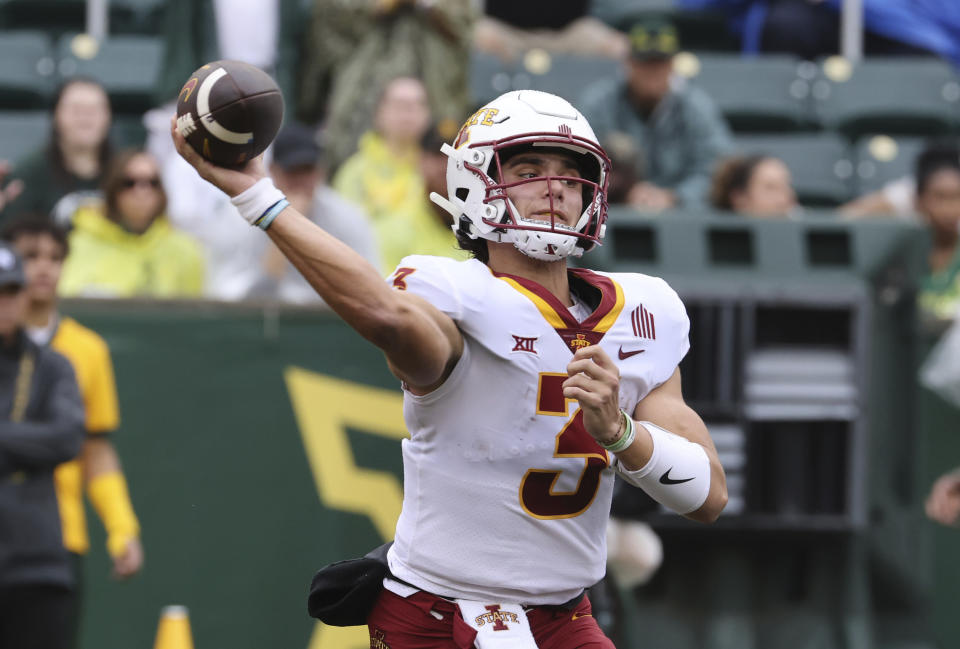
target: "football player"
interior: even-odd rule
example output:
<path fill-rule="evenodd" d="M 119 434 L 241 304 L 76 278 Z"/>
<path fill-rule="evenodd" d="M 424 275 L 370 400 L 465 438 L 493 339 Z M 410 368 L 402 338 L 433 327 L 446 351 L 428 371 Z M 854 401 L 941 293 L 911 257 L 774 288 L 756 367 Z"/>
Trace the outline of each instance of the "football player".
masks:
<path fill-rule="evenodd" d="M 475 255 L 467 261 L 416 255 L 405 258 L 385 283 L 361 257 L 292 209 L 256 159 L 240 170 L 218 167 L 203 159 L 171 129 L 178 151 L 203 177 L 229 195 L 243 218 L 266 233 L 343 320 L 384 351 L 389 368 L 403 382 L 405 418 L 412 438 L 403 442 L 404 503 L 388 559 L 390 573 L 368 619 L 371 642 L 397 649 L 517 646 L 557 649 L 613 648 L 594 620 L 585 590 L 603 577 L 606 557 L 605 532 L 615 474 L 643 489 L 656 500 L 695 521 L 715 521 L 726 503 L 725 476 L 705 424 L 684 402 L 678 365 L 688 349 L 688 319 L 681 300 L 663 280 L 639 274 L 593 272 L 569 267 L 566 260 L 591 250 L 604 236 L 609 161 L 585 118 L 562 97 L 526 90 L 507 93 L 483 107 L 464 124 L 454 143 L 442 146 L 448 157 L 448 197 L 430 196 L 451 214 L 460 245 Z"/>

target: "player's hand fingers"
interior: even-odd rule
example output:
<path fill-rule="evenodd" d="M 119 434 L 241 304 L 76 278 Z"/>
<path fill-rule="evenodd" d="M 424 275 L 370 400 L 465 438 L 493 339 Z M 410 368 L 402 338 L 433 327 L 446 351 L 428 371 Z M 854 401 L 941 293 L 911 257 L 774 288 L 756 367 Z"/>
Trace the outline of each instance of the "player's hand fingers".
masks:
<path fill-rule="evenodd" d="M 574 355 L 574 360 L 587 359 L 591 359 L 600 366 L 619 375 L 619 369 L 608 354 L 598 345 L 592 345 L 579 349 Z"/>

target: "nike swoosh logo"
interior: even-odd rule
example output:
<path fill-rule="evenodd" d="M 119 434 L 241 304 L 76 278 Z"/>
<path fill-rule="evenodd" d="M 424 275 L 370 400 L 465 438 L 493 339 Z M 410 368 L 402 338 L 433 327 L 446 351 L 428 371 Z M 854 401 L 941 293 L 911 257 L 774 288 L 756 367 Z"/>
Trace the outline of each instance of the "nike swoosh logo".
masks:
<path fill-rule="evenodd" d="M 574 612 L 571 618 L 572 621 L 581 618 L 588 617 L 592 617 L 592 614 L 586 614 Z"/>
<path fill-rule="evenodd" d="M 630 357 L 644 352 L 646 349 L 641 349 L 629 351 L 624 352 L 622 345 L 619 349 L 618 354 L 619 359 L 622 360 L 626 359 Z"/>
<path fill-rule="evenodd" d="M 673 485 L 680 484 L 691 481 L 695 478 L 679 479 L 671 479 L 669 475 L 672 468 L 671 466 L 659 479 L 659 483 L 666 485 Z"/>

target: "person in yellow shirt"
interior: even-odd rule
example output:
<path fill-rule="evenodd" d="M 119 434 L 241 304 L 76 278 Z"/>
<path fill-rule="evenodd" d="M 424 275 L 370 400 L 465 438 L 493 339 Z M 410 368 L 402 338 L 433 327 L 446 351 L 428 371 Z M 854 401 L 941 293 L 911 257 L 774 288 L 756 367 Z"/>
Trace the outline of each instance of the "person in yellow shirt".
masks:
<path fill-rule="evenodd" d="M 158 163 L 150 154 L 140 150 L 129 150 L 117 154 L 109 166 L 103 182 L 103 204 L 93 203 L 80 207 L 72 217 L 72 230 L 69 237 L 71 253 L 65 263 L 59 294 L 98 297 L 197 297 L 203 292 L 205 267 L 200 245 L 188 235 L 175 229 L 165 215 L 167 200 L 160 178 Z"/>
<path fill-rule="evenodd" d="M 426 254 L 465 259 L 469 256 L 458 248 L 452 230 L 437 218 L 430 203 L 420 165 L 421 141 L 430 126 L 430 111 L 424 84 L 417 78 L 399 77 L 387 83 L 378 103 L 373 128 L 361 137 L 358 151 L 345 161 L 333 177 L 332 186 L 342 197 L 359 205 L 371 218 L 381 255 L 380 267 L 386 269 L 395 268 L 402 258 L 411 254 Z"/>
<path fill-rule="evenodd" d="M 119 427 L 119 416 L 114 374 L 108 346 L 98 334 L 75 321 L 58 313 L 57 287 L 68 250 L 67 234 L 51 221 L 38 218 L 25 218 L 10 223 L 3 229 L 2 238 L 12 244 L 24 259 L 28 300 L 27 333 L 38 344 L 47 345 L 65 356 L 73 365 L 84 404 L 87 435 L 80 456 L 55 468 L 54 476 L 65 548 L 78 556 L 86 554 L 90 547 L 83 503 L 83 487 L 107 531 L 107 549 L 112 559 L 114 577 L 122 579 L 130 577 L 141 569 L 144 559 L 139 523 L 131 503 L 126 482 L 117 453 L 109 435 Z"/>

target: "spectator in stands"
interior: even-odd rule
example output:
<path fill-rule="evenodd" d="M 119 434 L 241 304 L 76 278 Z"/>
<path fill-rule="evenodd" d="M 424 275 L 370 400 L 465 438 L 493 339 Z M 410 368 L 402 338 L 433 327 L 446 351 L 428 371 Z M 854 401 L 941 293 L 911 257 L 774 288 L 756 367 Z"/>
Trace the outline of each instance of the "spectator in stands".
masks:
<path fill-rule="evenodd" d="M 325 173 L 320 164 L 321 151 L 317 143 L 317 131 L 300 123 L 292 122 L 283 127 L 273 144 L 272 157 L 269 169 L 275 185 L 285 194 L 291 205 L 325 230 L 348 245 L 376 267 L 381 262 L 374 231 L 369 218 L 358 206 L 343 199 L 325 183 Z M 267 247 L 263 256 L 263 279 L 248 296 L 264 295 L 274 297 L 284 302 L 319 304 L 323 302 L 316 292 L 276 247 L 265 238 L 259 240 Z"/>
<path fill-rule="evenodd" d="M 563 2 L 552 0 L 527 0 L 523 3 L 512 0 L 484 0 L 484 15 L 478 22 L 474 31 L 474 48 L 497 56 L 506 61 L 516 60 L 525 52 L 535 48 L 553 52 L 567 52 L 586 55 L 597 55 L 617 59 L 625 58 L 629 50 L 629 43 L 624 34 L 590 15 L 591 0 L 567 0 Z"/>
<path fill-rule="evenodd" d="M 323 118 L 325 126 L 325 152 L 330 169 L 334 171 L 357 149 L 359 138 L 372 126 L 379 94 L 389 80 L 403 75 L 423 79 L 431 111 L 437 121 L 449 123 L 453 129 L 462 122 L 471 105 L 468 82 L 469 58 L 472 28 L 477 16 L 476 0 L 360 0 L 314 0 L 313 18 L 305 44 L 303 86 L 297 113 L 301 120 L 312 124 Z"/>
<path fill-rule="evenodd" d="M 57 288 L 68 246 L 66 230 L 46 219 L 26 218 L 9 223 L 3 230 L 2 238 L 14 246 L 24 261 L 27 299 L 26 332 L 33 342 L 61 353 L 72 363 L 85 407 L 86 435 L 80 455 L 75 459 L 57 466 L 54 475 L 64 546 L 74 557 L 73 566 L 80 571 L 80 560 L 90 547 L 83 498 L 85 489 L 107 531 L 107 548 L 113 564 L 113 573 L 116 578 L 127 578 L 139 571 L 143 563 L 143 551 L 139 536 L 139 524 L 131 503 L 124 474 L 111 439 L 119 424 L 116 388 L 109 348 L 99 335 L 68 317 L 61 316 L 58 309 Z"/>
<path fill-rule="evenodd" d="M 55 95 L 53 110 L 51 135 L 45 146 L 16 164 L 11 176 L 22 183 L 22 191 L 1 213 L 4 220 L 28 213 L 49 215 L 58 222 L 66 223 L 72 213 L 81 205 L 99 196 L 98 189 L 111 157 L 109 133 L 112 118 L 109 98 L 103 86 L 92 79 L 76 78 L 65 82 Z"/>
<path fill-rule="evenodd" d="M 917 219 L 916 200 L 917 186 L 915 174 L 911 173 L 888 182 L 880 189 L 863 195 L 841 206 L 838 210 L 847 218 L 857 219 L 866 218 L 894 218 L 913 221 Z M 955 138 L 937 138 L 926 142 L 923 152 L 928 156 L 934 156 L 938 152 L 949 159 L 960 147 L 960 142 Z"/>
<path fill-rule="evenodd" d="M 107 172 L 103 187 L 104 199 L 102 203 L 81 208 L 73 217 L 70 244 L 71 253 L 64 266 L 60 294 L 111 297 L 149 296 L 154 297 L 176 297 L 199 296 L 203 289 L 204 263 L 199 246 L 191 237 L 174 229 L 165 216 L 166 198 L 157 162 L 151 155 L 139 150 L 130 150 L 117 155 Z"/>
<path fill-rule="evenodd" d="M 0 244 L 0 417 L 0 593 L 0 647 L 71 648 L 78 586 L 68 553 L 63 544 L 54 481 L 54 467 L 77 456 L 84 439 L 84 407 L 70 363 L 61 355 L 31 341 L 22 328 L 27 306 L 23 265 L 10 245 Z"/>
<path fill-rule="evenodd" d="M 395 268 L 401 259 L 410 254 L 432 254 L 465 258 L 457 247 L 453 232 L 438 221 L 429 205 L 424 182 L 420 168 L 421 142 L 429 127 L 430 114 L 425 87 L 418 78 L 398 77 L 387 84 L 378 102 L 373 129 L 362 135 L 359 150 L 345 162 L 333 178 L 333 187 L 344 197 L 361 206 L 372 219 L 381 255 L 380 268 Z"/>
<path fill-rule="evenodd" d="M 159 105 L 175 100 L 183 84 L 192 72 L 205 63 L 220 59 L 240 60 L 259 67 L 273 76 L 280 87 L 288 104 L 292 106 L 297 95 L 301 46 L 307 14 L 300 0 L 245 0 L 241 2 L 230 0 L 165 0 L 160 30 L 166 46 L 156 100 Z M 172 110 L 165 110 L 162 129 L 167 136 L 168 117 Z"/>
<path fill-rule="evenodd" d="M 955 525 L 960 519 L 960 466 L 942 476 L 935 482 L 927 499 L 925 507 L 927 516 L 931 519 L 944 525 Z"/>
<path fill-rule="evenodd" d="M 796 194 L 792 185 L 790 171 L 782 160 L 770 155 L 756 154 L 755 155 L 731 157 L 721 160 L 714 175 L 710 196 L 710 201 L 713 207 L 753 217 L 768 218 L 786 218 L 796 215 L 798 207 Z"/>
<path fill-rule="evenodd" d="M 680 47 L 674 25 L 661 19 L 648 19 L 637 24 L 630 30 L 631 54 L 625 65 L 625 78 L 604 79 L 587 87 L 580 106 L 601 140 L 614 131 L 627 133 L 635 140 L 638 153 L 637 164 L 646 177 L 630 191 L 629 202 L 640 209 L 658 211 L 681 205 L 688 206 L 706 203 L 712 168 L 717 158 L 732 147 L 729 128 L 715 105 L 702 90 L 687 85 L 672 73 L 673 57 Z"/>
<path fill-rule="evenodd" d="M 917 158 L 915 174 L 917 185 L 915 207 L 922 221 L 926 223 L 932 235 L 932 245 L 929 255 L 929 272 L 922 282 L 919 300 L 921 308 L 926 316 L 941 320 L 952 319 L 960 307 L 960 206 L 960 148 L 951 150 L 935 149 L 925 151 Z"/>

